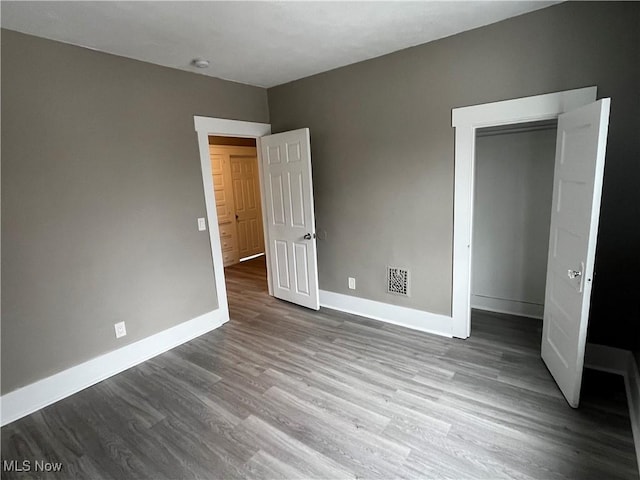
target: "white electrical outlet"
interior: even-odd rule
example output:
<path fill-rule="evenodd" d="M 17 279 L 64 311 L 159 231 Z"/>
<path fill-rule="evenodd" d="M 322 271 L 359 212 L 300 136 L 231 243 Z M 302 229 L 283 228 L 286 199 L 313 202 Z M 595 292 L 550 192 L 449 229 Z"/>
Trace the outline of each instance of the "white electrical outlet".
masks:
<path fill-rule="evenodd" d="M 356 282 L 355 278 L 351 277 L 349 277 L 348 280 L 348 288 L 351 289 L 355 290 L 356 288 Z"/>
<path fill-rule="evenodd" d="M 198 230 L 201 231 L 205 231 L 206 229 L 206 225 L 205 218 L 203 217 L 201 217 L 197 219 L 198 223 Z"/>
<path fill-rule="evenodd" d="M 116 338 L 120 338 L 127 335 L 126 331 L 125 322 L 123 322 L 125 321 L 114 324 Z"/>

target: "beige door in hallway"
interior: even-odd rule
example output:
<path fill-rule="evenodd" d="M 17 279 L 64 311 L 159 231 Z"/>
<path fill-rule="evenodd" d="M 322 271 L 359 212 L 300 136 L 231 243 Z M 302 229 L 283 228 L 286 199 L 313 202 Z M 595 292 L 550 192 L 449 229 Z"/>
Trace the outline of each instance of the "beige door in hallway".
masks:
<path fill-rule="evenodd" d="M 217 145 L 209 145 L 217 212 L 224 266 L 228 266 L 238 263 L 241 259 L 265 252 L 260 189 L 256 147 Z"/>
<path fill-rule="evenodd" d="M 221 147 L 210 145 L 209 148 L 215 199 L 223 258 L 223 263 L 225 267 L 238 263 L 240 258 L 238 253 L 236 228 L 235 223 L 235 210 L 228 153 L 224 152 Z"/>
<path fill-rule="evenodd" d="M 235 209 L 235 215 L 238 253 L 240 258 L 244 258 L 263 253 L 265 251 L 258 166 L 256 149 L 251 147 L 235 147 L 229 154 L 230 168 Z"/>

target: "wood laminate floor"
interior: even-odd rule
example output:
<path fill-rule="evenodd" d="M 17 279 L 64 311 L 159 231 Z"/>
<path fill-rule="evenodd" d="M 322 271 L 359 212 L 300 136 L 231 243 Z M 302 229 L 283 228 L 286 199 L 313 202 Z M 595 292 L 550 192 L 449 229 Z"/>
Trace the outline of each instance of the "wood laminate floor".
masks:
<path fill-rule="evenodd" d="M 324 309 L 316 313 L 267 296 L 263 258 L 226 269 L 231 319 L 225 326 L 2 428 L 2 460 L 63 462 L 63 472 L 41 476 L 49 478 L 208 478 L 213 479 L 400 478 L 636 479 L 638 474 L 622 378 L 586 371 L 581 409 L 573 410 L 566 404 L 539 357 L 541 326 L 539 321 L 474 312 L 472 336 L 467 340 L 451 340 Z M 3 471 L 1 479 L 32 478 L 36 474 Z"/>

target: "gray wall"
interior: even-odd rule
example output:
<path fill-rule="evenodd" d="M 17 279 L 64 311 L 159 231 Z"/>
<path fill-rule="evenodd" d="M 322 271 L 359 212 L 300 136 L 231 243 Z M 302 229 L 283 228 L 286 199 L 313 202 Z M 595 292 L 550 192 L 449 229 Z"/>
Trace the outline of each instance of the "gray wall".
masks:
<path fill-rule="evenodd" d="M 485 134 L 481 131 L 477 133 L 474 199 L 472 267 L 472 304 L 489 306 L 513 313 L 541 314 L 544 301 L 553 186 L 556 138 L 556 128 L 512 132 L 504 131 Z"/>
<path fill-rule="evenodd" d="M 206 216 L 193 114 L 263 122 L 269 122 L 266 90 L 156 66 L 3 30 L 2 40 L 2 390 L 3 394 L 86 360 L 181 323 L 217 308 L 211 256 L 207 232 L 197 232 L 196 218 Z M 126 321 L 128 335 L 119 340 L 114 339 L 114 322 Z"/>
<path fill-rule="evenodd" d="M 589 340 L 627 348 L 640 342 L 640 308 L 637 300 L 640 233 L 640 188 L 640 135 L 640 2 L 567 2 L 506 21 L 269 89 L 270 118 L 274 132 L 303 127 L 311 129 L 313 169 L 317 227 L 327 232 L 327 238 L 318 242 L 320 288 L 444 314 L 451 313 L 454 133 L 451 127 L 451 108 L 594 85 L 598 87 L 598 97 L 612 97 L 612 105 Z M 409 300 L 384 294 L 383 274 L 386 264 L 409 265 L 413 272 L 412 296 Z M 347 276 L 358 278 L 357 291 L 347 289 Z"/>

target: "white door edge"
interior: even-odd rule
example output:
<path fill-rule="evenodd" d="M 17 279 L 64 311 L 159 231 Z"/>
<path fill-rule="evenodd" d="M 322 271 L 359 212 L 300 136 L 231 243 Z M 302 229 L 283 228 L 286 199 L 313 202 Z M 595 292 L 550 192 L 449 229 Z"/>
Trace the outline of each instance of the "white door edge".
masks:
<path fill-rule="evenodd" d="M 470 304 L 471 288 L 471 267 L 473 219 L 473 174 L 475 166 L 475 132 L 479 128 L 517 123 L 555 119 L 562 113 L 595 101 L 597 93 L 597 86 L 527 97 L 452 109 L 452 126 L 455 130 L 454 211 L 452 310 L 453 325 L 452 332 L 455 338 L 468 338 L 471 330 Z"/>
<path fill-rule="evenodd" d="M 209 236 L 218 304 L 218 308 L 228 315 L 228 305 L 221 245 L 212 179 L 211 164 L 209 149 L 208 137 L 212 135 L 217 136 L 255 138 L 260 176 L 262 180 L 260 144 L 260 137 L 271 134 L 271 125 L 264 123 L 241 121 L 210 117 L 194 116 L 194 126 L 197 133 L 202 177 Z M 267 264 L 267 275 L 269 294 L 273 293 Z M 263 187 L 261 181 L 261 201 L 263 205 L 265 200 Z M 267 234 L 265 230 L 265 248 L 267 248 Z M 266 226 L 263 210 L 263 226 Z"/>

